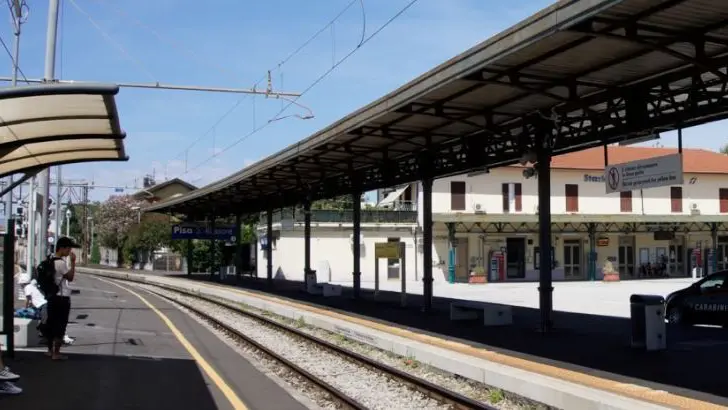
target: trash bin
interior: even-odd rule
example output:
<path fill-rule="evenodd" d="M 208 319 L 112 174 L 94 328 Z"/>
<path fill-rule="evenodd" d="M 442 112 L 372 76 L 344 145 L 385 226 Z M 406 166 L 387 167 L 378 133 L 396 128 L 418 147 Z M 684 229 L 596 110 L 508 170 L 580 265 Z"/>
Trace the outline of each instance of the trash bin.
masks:
<path fill-rule="evenodd" d="M 307 292 L 311 294 L 316 294 L 318 289 L 317 278 L 317 271 L 309 269 L 305 274 L 305 287 Z"/>
<path fill-rule="evenodd" d="M 631 321 L 632 328 L 631 337 L 631 344 L 632 348 L 641 349 L 648 351 L 665 350 L 666 348 L 665 302 L 663 297 L 654 295 L 631 295 L 630 299 Z"/>

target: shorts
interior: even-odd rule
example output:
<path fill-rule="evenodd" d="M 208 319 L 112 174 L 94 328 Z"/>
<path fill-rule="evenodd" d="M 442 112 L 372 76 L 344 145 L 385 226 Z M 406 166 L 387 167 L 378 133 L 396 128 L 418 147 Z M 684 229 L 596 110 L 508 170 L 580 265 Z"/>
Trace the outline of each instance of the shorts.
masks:
<path fill-rule="evenodd" d="M 46 307 L 47 309 L 47 317 L 44 329 L 44 334 L 49 339 L 49 343 L 53 339 L 59 339 L 63 338 L 66 332 L 66 328 L 68 324 L 71 304 L 70 303 L 70 297 L 54 296 L 48 300 Z"/>

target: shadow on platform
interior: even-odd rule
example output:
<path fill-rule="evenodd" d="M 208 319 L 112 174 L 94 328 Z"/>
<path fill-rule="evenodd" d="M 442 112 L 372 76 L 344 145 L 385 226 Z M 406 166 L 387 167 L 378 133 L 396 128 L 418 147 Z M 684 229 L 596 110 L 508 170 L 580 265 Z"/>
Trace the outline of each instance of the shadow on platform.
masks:
<path fill-rule="evenodd" d="M 449 303 L 455 299 L 434 297 L 432 314 L 424 315 L 421 310 L 423 296 L 408 294 L 408 308 L 401 308 L 399 292 L 381 291 L 375 302 L 372 290 L 362 289 L 363 300 L 353 301 L 351 287 L 343 287 L 343 297 L 326 298 L 305 293 L 301 282 L 274 280 L 274 289 L 267 288 L 265 279 L 227 277 L 227 284 L 251 290 L 273 294 L 306 303 L 320 305 L 351 315 L 390 324 L 421 333 L 460 339 L 464 343 L 476 342 L 490 346 L 492 350 L 543 363 L 549 363 L 583 372 L 587 368 L 595 370 L 586 372 L 623 383 L 632 383 L 631 378 L 641 379 L 648 387 L 651 382 L 674 386 L 671 392 L 714 402 L 718 399 L 724 405 L 728 405 L 728 399 L 703 397 L 700 392 L 718 396 L 728 396 L 728 381 L 725 377 L 725 365 L 728 361 L 728 331 L 720 328 L 668 326 L 668 347 L 666 351 L 649 353 L 633 350 L 630 346 L 630 320 L 625 318 L 563 312 L 554 312 L 555 330 L 546 336 L 537 332 L 540 320 L 539 310 L 513 306 L 514 327 L 484 327 L 476 321 L 471 322 L 463 321 L 453 322 L 449 320 Z M 209 274 L 169 276 L 210 282 Z"/>
<path fill-rule="evenodd" d="M 61 409 L 90 410 L 130 409 L 139 410 L 193 409 L 198 410 L 213 410 L 218 408 L 199 369 L 193 360 L 76 354 L 70 354 L 67 362 L 53 362 L 42 353 L 30 352 L 16 352 L 15 359 L 6 359 L 8 365 L 23 378 L 17 383 L 25 391 L 19 396 L 0 396 L 0 407 L 4 410 L 57 410 Z"/>

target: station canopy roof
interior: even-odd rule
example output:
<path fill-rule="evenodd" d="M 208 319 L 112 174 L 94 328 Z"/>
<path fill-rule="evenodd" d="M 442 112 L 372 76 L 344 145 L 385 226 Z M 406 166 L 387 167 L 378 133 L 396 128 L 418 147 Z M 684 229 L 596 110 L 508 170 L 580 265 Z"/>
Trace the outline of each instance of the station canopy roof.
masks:
<path fill-rule="evenodd" d="M 517 163 L 524 153 L 547 140 L 554 156 L 618 141 L 630 140 L 681 127 L 686 127 L 728 117 L 726 66 L 728 62 L 728 1 L 698 0 L 561 0 L 513 27 L 481 43 L 317 133 L 230 176 L 188 194 L 149 206 L 146 210 L 201 216 L 253 212 L 300 203 L 305 198 L 310 200 L 392 186 L 428 177 L 439 177 Z"/>
<path fill-rule="evenodd" d="M 119 88 L 115 85 L 87 85 L 45 84 L 0 89 L 0 177 L 18 173 L 30 175 L 50 166 L 95 161 L 128 161 L 123 144 L 124 134 L 121 130 L 115 100 Z"/>

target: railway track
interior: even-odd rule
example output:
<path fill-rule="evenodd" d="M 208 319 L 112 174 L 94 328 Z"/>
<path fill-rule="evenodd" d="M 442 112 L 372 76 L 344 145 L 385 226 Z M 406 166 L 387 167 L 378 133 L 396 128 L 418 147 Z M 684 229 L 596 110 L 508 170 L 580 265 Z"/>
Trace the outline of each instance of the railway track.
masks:
<path fill-rule="evenodd" d="M 242 309 L 230 303 L 171 286 L 146 283 L 144 289 L 159 297 L 177 304 L 185 308 L 220 330 L 261 352 L 303 378 L 324 392 L 343 408 L 362 410 L 369 408 L 322 379 L 289 360 L 240 331 L 223 322 L 196 306 L 148 288 L 157 288 L 203 301 L 253 320 L 273 329 L 284 332 L 355 364 L 373 370 L 381 374 L 453 409 L 494 410 L 495 407 L 459 394 L 357 353 L 353 352 L 295 328 L 281 323 L 259 314 Z"/>

